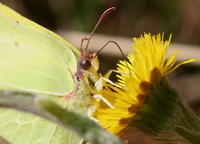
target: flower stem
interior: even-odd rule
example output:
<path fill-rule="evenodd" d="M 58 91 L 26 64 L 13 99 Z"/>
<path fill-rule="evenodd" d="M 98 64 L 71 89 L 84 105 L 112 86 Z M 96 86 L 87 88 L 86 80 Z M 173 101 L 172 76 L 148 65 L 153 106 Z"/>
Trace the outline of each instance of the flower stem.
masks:
<path fill-rule="evenodd" d="M 180 125 L 175 125 L 174 128 L 175 132 L 177 133 L 185 139 L 190 143 L 192 144 L 196 144 L 200 142 L 200 120 L 195 114 L 186 104 L 181 102 L 180 100 L 178 103 L 180 110 L 182 113 L 182 117 L 183 121 L 180 122 Z"/>

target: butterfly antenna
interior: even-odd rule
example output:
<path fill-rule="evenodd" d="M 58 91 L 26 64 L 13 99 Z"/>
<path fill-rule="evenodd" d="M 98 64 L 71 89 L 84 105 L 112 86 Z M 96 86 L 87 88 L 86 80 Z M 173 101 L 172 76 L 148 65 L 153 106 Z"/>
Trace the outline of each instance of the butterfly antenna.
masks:
<path fill-rule="evenodd" d="M 110 13 L 111 12 L 115 11 L 116 8 L 114 7 L 110 7 L 112 8 L 109 8 L 102 14 L 94 28 L 90 35 L 91 36 L 84 36 L 81 41 L 81 51 L 84 49 L 82 48 L 84 40 L 87 40 L 87 44 L 86 45 L 85 50 L 87 50 L 88 46 L 93 35 L 96 29 L 100 23 L 104 18 L 104 17 Z"/>
<path fill-rule="evenodd" d="M 121 48 L 117 42 L 110 40 L 112 41 L 109 41 L 96 53 L 94 57 L 95 57 L 106 47 L 109 43 L 113 43 L 117 46 L 121 53 L 127 67 L 131 75 L 131 70 L 129 66 L 128 65 L 127 61 L 124 59 L 126 59 L 124 54 Z"/>

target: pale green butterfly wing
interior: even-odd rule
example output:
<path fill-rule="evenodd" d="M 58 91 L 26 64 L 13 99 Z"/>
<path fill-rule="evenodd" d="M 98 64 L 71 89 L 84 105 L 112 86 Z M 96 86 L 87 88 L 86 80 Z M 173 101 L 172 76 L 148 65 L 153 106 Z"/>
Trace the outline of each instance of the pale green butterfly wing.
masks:
<path fill-rule="evenodd" d="M 1 117 L 0 126 L 1 131 L 0 129 L 1 136 L 11 143 L 16 144 L 70 144 L 79 144 L 82 138 L 76 137 L 78 136 L 71 132 L 68 132 L 63 128 L 51 122 L 35 116 L 27 113 L 15 110 L 7 109 L 0 109 L 0 119 Z"/>
<path fill-rule="evenodd" d="M 93 84 L 99 79 L 99 75 L 93 66 L 89 70 L 83 71 L 84 77 L 80 76 L 78 80 L 73 77 L 77 71 L 77 63 L 76 59 L 80 56 L 80 52 L 70 44 L 60 37 L 52 32 L 26 19 L 4 5 L 0 4 L 0 89 L 17 89 L 49 95 L 50 98 L 64 108 L 67 108 L 79 113 L 86 115 L 88 111 L 93 111 L 96 107 L 96 102 L 91 95 L 95 95 L 96 91 Z M 32 144 L 49 144 L 47 143 L 64 144 L 79 143 L 81 139 L 72 133 L 48 121 L 29 114 L 8 109 L 0 109 L 0 135 L 12 143 L 17 144 L 15 143 L 23 144 L 27 143 Z M 70 102 L 67 103 L 66 96 L 71 94 Z M 95 60 L 93 64 L 98 65 Z"/>
<path fill-rule="evenodd" d="M 72 92 L 74 83 L 71 75 L 76 73 L 77 66 L 76 57 L 74 53 L 70 48 L 75 49 L 69 43 L 65 42 L 58 36 L 54 34 L 50 33 L 50 31 L 44 30 L 34 23 L 29 22 L 23 23 L 25 19 L 19 15 L 15 14 L 15 19 L 11 18 L 12 14 L 6 13 L 7 11 L 3 5 L 1 5 L 1 11 L 0 40 L 1 44 L 0 51 L 0 85 L 14 87 L 37 92 L 56 95 L 66 95 Z M 43 84 L 44 79 L 47 85 Z M 80 54 L 77 50 L 76 54 Z"/>

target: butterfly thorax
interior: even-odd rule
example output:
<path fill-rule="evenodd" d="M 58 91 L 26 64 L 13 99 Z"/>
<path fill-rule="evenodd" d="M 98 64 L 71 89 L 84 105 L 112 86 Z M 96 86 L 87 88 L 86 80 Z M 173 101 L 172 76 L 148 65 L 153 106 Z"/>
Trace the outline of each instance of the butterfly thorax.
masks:
<path fill-rule="evenodd" d="M 102 75 L 97 72 L 99 67 L 99 64 L 97 56 L 94 55 L 96 54 L 90 54 L 86 51 L 82 51 L 82 56 L 79 61 L 77 74 L 76 74 L 74 78 L 75 84 L 75 90 L 72 98 L 70 98 L 69 102 L 71 103 L 70 106 L 73 110 L 77 111 L 83 114 L 83 113 L 88 114 L 92 112 L 98 106 L 98 102 L 93 96 L 98 94 L 98 92 L 96 88 L 95 84 L 100 78 L 101 76 Z"/>

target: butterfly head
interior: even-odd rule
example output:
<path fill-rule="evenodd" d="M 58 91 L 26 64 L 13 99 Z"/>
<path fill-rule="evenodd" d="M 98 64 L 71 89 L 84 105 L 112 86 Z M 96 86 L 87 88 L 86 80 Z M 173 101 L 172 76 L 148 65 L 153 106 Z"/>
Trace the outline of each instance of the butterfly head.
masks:
<path fill-rule="evenodd" d="M 82 70 L 87 70 L 91 67 L 91 63 L 93 58 L 93 54 L 90 54 L 90 53 L 86 51 L 82 51 L 82 54 L 81 59 L 79 63 L 79 68 L 84 69 Z"/>

